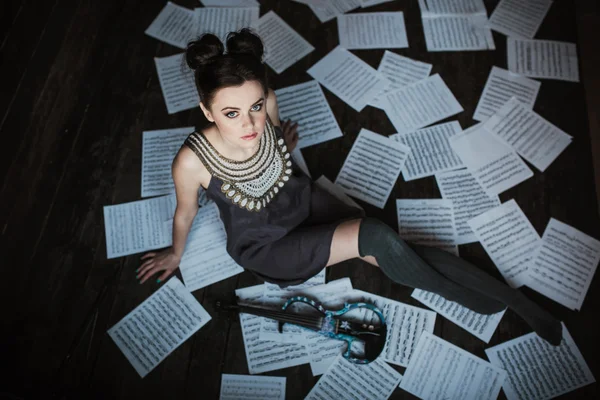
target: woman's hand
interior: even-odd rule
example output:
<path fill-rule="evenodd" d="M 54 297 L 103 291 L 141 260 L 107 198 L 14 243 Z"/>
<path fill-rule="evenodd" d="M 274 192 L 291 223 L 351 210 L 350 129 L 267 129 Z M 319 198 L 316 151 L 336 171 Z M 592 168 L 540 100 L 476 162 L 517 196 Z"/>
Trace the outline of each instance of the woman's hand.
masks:
<path fill-rule="evenodd" d="M 174 254 L 172 246 L 159 252 L 151 252 L 147 253 L 141 257 L 141 260 L 145 260 L 142 265 L 138 268 L 136 278 L 139 279 L 140 285 L 160 271 L 164 271 L 157 280 L 157 284 L 165 280 L 174 270 L 178 268 L 181 259 Z"/>
<path fill-rule="evenodd" d="M 294 150 L 298 142 L 298 135 L 297 131 L 298 123 L 292 124 L 292 120 L 287 120 L 283 122 L 281 127 L 283 135 L 288 151 L 291 152 Z"/>

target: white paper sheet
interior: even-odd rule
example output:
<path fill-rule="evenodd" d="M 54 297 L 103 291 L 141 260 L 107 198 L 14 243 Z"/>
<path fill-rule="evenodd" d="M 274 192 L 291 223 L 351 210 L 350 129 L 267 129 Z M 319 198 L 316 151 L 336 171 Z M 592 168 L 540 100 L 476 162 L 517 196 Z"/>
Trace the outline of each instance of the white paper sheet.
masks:
<path fill-rule="evenodd" d="M 260 3 L 256 0 L 199 0 L 205 7 L 259 7 Z"/>
<path fill-rule="evenodd" d="M 357 8 L 361 6 L 360 0 L 326 0 L 322 6 L 312 5 L 308 5 L 322 23 L 324 23 L 340 15 Z"/>
<path fill-rule="evenodd" d="M 453 149 L 459 156 L 484 190 L 491 195 L 497 195 L 533 176 L 533 172 L 529 168 L 509 146 L 478 124 L 452 137 L 450 143 Z"/>
<path fill-rule="evenodd" d="M 449 252 L 458 256 L 458 249 L 455 239 L 456 233 L 452 201 L 447 199 L 397 199 L 396 203 L 397 217 L 399 229 L 399 236 L 406 241 L 421 245 L 439 248 Z"/>
<path fill-rule="evenodd" d="M 147 35 L 177 47 L 185 49 L 188 43 L 194 36 L 196 29 L 195 24 L 194 11 L 177 5 L 169 1 L 161 11 L 145 32 Z"/>
<path fill-rule="evenodd" d="M 109 335 L 142 378 L 146 375 L 180 345 L 184 342 L 212 318 L 176 277 L 172 277 L 152 295 L 107 331 Z"/>
<path fill-rule="evenodd" d="M 383 91 L 377 94 L 368 104 L 374 107 L 381 108 L 382 100 L 386 94 L 397 90 L 428 77 L 432 68 L 432 64 L 426 63 L 408 58 L 386 50 L 377 70 L 383 77 L 387 79 L 387 84 Z"/>
<path fill-rule="evenodd" d="M 522 39 L 509 37 L 507 40 L 507 51 L 508 67 L 509 71 L 530 77 L 562 80 L 575 82 L 579 82 L 579 74 L 578 59 L 576 45 L 573 43 L 555 41 Z"/>
<path fill-rule="evenodd" d="M 176 199 L 174 195 L 165 196 L 115 205 L 103 206 L 107 252 L 107 258 L 114 258 L 169 246 L 172 242 L 172 237 L 164 223 L 168 220 L 173 218 L 176 206 Z"/>
<path fill-rule="evenodd" d="M 459 169 L 464 167 L 462 161 L 450 146 L 449 141 L 450 137 L 462 131 L 462 129 L 457 121 L 449 122 L 418 130 L 414 132 L 400 135 L 392 135 L 389 137 L 408 146 L 411 150 L 402 172 L 405 181 L 409 181 L 433 175 L 437 173 L 452 170 Z"/>
<path fill-rule="evenodd" d="M 357 111 L 361 111 L 386 85 L 385 79 L 379 75 L 377 71 L 368 64 L 344 48 L 338 46 L 320 60 L 306 72 L 333 93 Z"/>
<path fill-rule="evenodd" d="M 168 113 L 171 114 L 196 107 L 199 107 L 200 100 L 194 80 L 193 71 L 185 63 L 182 57 L 183 53 L 161 58 L 154 58 L 160 85 L 166 105 Z"/>
<path fill-rule="evenodd" d="M 340 137 L 343 135 L 329 104 L 326 99 L 322 89 L 317 81 L 313 80 L 307 82 L 279 89 L 274 92 L 276 93 L 280 120 L 290 120 L 298 123 L 298 142 L 297 147 L 302 148 Z"/>
<path fill-rule="evenodd" d="M 410 151 L 408 147 L 391 139 L 362 128 L 335 181 L 347 194 L 383 209 Z"/>
<path fill-rule="evenodd" d="M 528 108 L 532 109 L 538 94 L 541 83 L 539 82 L 494 66 L 491 71 L 474 114 L 473 119 L 479 121 L 485 121 L 500 109 L 511 97 L 515 97 Z"/>
<path fill-rule="evenodd" d="M 486 16 L 476 15 L 458 15 L 454 16 L 444 16 L 432 18 L 423 18 L 423 28 L 426 41 L 427 50 L 431 52 L 450 51 L 465 51 L 488 50 L 495 50 L 495 45 L 491 31 L 487 24 L 487 20 Z"/>
<path fill-rule="evenodd" d="M 465 169 L 436 174 L 436 179 L 442 198 L 451 200 L 453 206 L 456 230 L 456 244 L 460 245 L 479 241 L 468 224 L 467 221 L 479 215 L 488 210 L 500 205 L 500 201 L 497 195 L 490 195 L 486 193 L 471 173 Z"/>
<path fill-rule="evenodd" d="M 185 250 L 180 263 L 180 268 L 184 282 L 187 288 L 191 292 L 238 274 L 244 271 L 229 255 L 226 248 L 227 240 L 227 235 L 219 214 L 218 206 L 214 203 L 199 209 L 187 239 Z"/>
<path fill-rule="evenodd" d="M 229 32 L 237 31 L 243 28 L 248 28 L 253 26 L 259 19 L 259 7 L 206 7 L 202 8 L 195 8 L 195 13 L 197 32 L 197 37 L 207 33 L 212 33 L 224 42 Z"/>
<path fill-rule="evenodd" d="M 551 399 L 589 384 L 595 382 L 593 375 L 565 325 L 563 323 L 563 340 L 559 346 L 552 346 L 535 334 L 531 333 L 487 349 L 485 351 L 492 364 L 507 371 L 507 378 L 502 387 L 508 400 L 536 400 Z"/>
<path fill-rule="evenodd" d="M 483 400 L 487 399 L 496 400 L 506 376 L 505 371 L 430 333 L 424 332 L 406 371 L 399 387 L 422 399 L 446 399 L 465 400 L 472 399 Z"/>
<path fill-rule="evenodd" d="M 316 333 L 309 333 L 304 336 L 309 353 L 310 359 L 310 366 L 313 377 L 324 374 L 337 357 L 345 351 L 347 346 L 347 342 L 329 338 L 323 335 Z"/>
<path fill-rule="evenodd" d="M 367 49 L 390 48 L 407 48 L 409 45 L 404 20 L 403 12 L 372 12 L 370 13 L 357 13 L 341 15 L 337 17 L 338 32 L 341 46 L 347 49 Z"/>
<path fill-rule="evenodd" d="M 317 179 L 315 183 L 328 192 L 334 196 L 339 200 L 351 207 L 354 207 L 362 210 L 363 208 L 348 196 L 344 192 L 342 188 L 332 182 L 326 177 L 323 175 Z"/>
<path fill-rule="evenodd" d="M 501 0 L 491 15 L 489 21 L 489 26 L 494 30 L 510 37 L 514 37 L 533 38 L 552 4 L 552 0 Z"/>
<path fill-rule="evenodd" d="M 222 374 L 220 395 L 219 400 L 260 400 L 264 399 L 275 400 L 285 400 L 286 388 L 286 377 L 260 376 L 229 374 Z"/>
<path fill-rule="evenodd" d="M 419 289 L 415 289 L 412 293 L 411 296 L 433 310 L 440 315 L 449 320 L 488 344 L 491 338 L 506 311 L 488 315 L 477 313 L 453 301 L 448 300 L 437 294 Z"/>
<path fill-rule="evenodd" d="M 525 159 L 541 171 L 544 172 L 548 167 L 565 149 L 571 143 L 572 137 L 533 111 L 529 109 L 513 96 L 507 103 L 484 123 L 483 127 L 503 140 Z"/>
<path fill-rule="evenodd" d="M 572 310 L 580 310 L 586 295 L 600 259 L 600 241 L 558 220 L 551 218 L 543 234 L 541 243 L 530 262 L 529 274 L 526 285 Z"/>
<path fill-rule="evenodd" d="M 416 82 L 404 88 L 387 94 L 382 102 L 382 107 L 390 120 L 399 134 L 409 133 L 446 118 L 462 112 L 463 108 L 458 102 L 438 73 L 425 79 Z"/>
<path fill-rule="evenodd" d="M 389 398 L 402 379 L 402 375 L 389 366 L 384 361 L 379 360 L 363 365 L 354 364 L 339 356 L 308 394 L 305 400 L 329 400 L 352 399 L 370 399 L 384 400 Z"/>
<path fill-rule="evenodd" d="M 311 177 L 311 175 L 305 160 L 303 156 L 299 147 L 297 147 L 291 152 L 291 156 L 295 164 L 309 177 Z"/>
<path fill-rule="evenodd" d="M 361 7 L 364 8 L 380 4 L 393 1 L 394 0 L 361 0 Z"/>
<path fill-rule="evenodd" d="M 249 373 L 253 375 L 256 374 L 299 365 L 304 364 L 309 362 L 309 356 L 305 345 L 272 342 L 259 340 L 260 326 L 263 318 L 249 314 L 243 313 L 239 315 L 248 367 Z M 240 304 L 259 307 L 262 295 L 264 291 L 264 285 L 258 285 L 254 286 L 235 290 Z"/>
<path fill-rule="evenodd" d="M 313 46 L 294 30 L 282 19 L 274 11 L 269 11 L 258 20 L 255 25 L 265 47 L 265 51 L 264 60 L 276 73 L 280 74 L 285 70 L 302 58 L 314 50 Z"/>
<path fill-rule="evenodd" d="M 528 270 L 533 254 L 540 244 L 540 238 L 537 232 L 515 201 L 512 199 L 497 207 L 487 211 L 468 221 L 469 225 L 494 263 L 510 286 L 516 288 L 520 287 L 527 282 Z"/>
<path fill-rule="evenodd" d="M 141 189 L 141 197 L 147 197 L 168 194 L 174 192 L 174 184 L 171 171 L 172 162 L 188 135 L 194 131 L 195 127 L 185 127 L 172 129 L 147 131 L 143 131 L 142 158 Z"/>
<path fill-rule="evenodd" d="M 419 4 L 422 15 L 429 17 L 435 16 L 460 15 L 487 15 L 487 13 L 483 0 L 419 0 Z"/>

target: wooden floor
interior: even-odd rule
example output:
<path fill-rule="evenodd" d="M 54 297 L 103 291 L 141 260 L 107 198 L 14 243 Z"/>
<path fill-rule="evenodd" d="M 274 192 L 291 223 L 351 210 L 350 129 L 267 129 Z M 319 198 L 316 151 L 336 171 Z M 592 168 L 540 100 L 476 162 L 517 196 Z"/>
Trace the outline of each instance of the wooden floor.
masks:
<path fill-rule="evenodd" d="M 231 297 L 234 289 L 259 283 L 248 272 L 192 293 L 214 318 L 142 380 L 105 332 L 158 288 L 155 282 L 139 285 L 135 278 L 139 255 L 107 260 L 102 206 L 140 199 L 141 131 L 204 124 L 198 109 L 167 115 L 152 57 L 177 54 L 180 50 L 143 34 L 166 1 L 117 0 L 41 1 L 3 2 L 1 37 L 0 152 L 0 233 L 0 256 L 3 274 L 2 306 L 0 397 L 12 399 L 218 399 L 221 373 L 247 373 L 239 320 L 214 314 L 213 301 Z M 600 239 L 600 229 L 592 150 L 600 138 L 598 45 L 591 40 L 600 23 L 596 2 L 583 2 L 555 1 L 536 38 L 578 42 L 582 83 L 543 81 L 535 110 L 574 137 L 574 141 L 544 174 L 536 170 L 534 177 L 501 195 L 502 202 L 514 198 L 541 235 L 551 216 Z M 425 47 L 417 1 L 400 0 L 374 7 L 368 11 L 404 10 L 410 47 L 395 52 L 432 63 L 466 110 L 457 117 L 463 127 L 473 125 L 472 115 L 492 65 L 506 67 L 506 38 L 494 32 L 497 51 L 479 52 L 428 53 Z M 383 112 L 367 107 L 359 114 L 329 92 L 325 92 L 345 137 L 302 150 L 314 177 L 324 174 L 333 181 L 361 127 L 387 135 L 395 131 Z M 279 76 L 270 71 L 271 86 L 276 89 L 311 79 L 305 71 L 338 43 L 336 21 L 321 24 L 305 5 L 281 0 L 261 0 L 261 14 L 273 9 L 314 46 L 316 50 Z M 600 283 L 595 277 L 581 311 L 573 312 L 526 288 L 524 292 L 564 321 L 597 379 L 600 375 L 598 311 L 600 307 Z M 407 288 L 392 284 L 377 270 L 354 260 L 328 270 L 328 280 L 349 276 L 355 287 L 418 306 Z M 488 346 L 443 318 L 438 318 L 435 333 L 485 359 L 484 349 L 531 331 L 526 324 L 509 310 Z M 394 198 L 436 198 L 440 195 L 433 177 L 405 183 L 400 177 L 384 211 L 365 205 L 368 215 L 382 218 L 395 229 Z M 307 365 L 272 372 L 268 375 L 287 376 L 287 398 L 304 398 L 316 381 Z M 460 247 L 461 255 L 500 277 L 479 243 Z M 562 398 L 598 398 L 596 383 L 566 395 Z M 384 50 L 353 52 L 376 68 Z M 413 398 L 398 388 L 391 398 Z M 175 1 L 190 8 L 199 4 L 194 0 Z M 498 3 L 486 0 L 489 12 Z"/>

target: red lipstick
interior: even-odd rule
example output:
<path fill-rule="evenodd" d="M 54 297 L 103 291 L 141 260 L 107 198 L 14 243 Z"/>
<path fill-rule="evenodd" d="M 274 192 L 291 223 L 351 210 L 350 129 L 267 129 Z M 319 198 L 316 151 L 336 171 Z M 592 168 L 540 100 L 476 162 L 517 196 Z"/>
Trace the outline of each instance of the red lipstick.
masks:
<path fill-rule="evenodd" d="M 254 132 L 250 134 L 245 136 L 242 136 L 241 139 L 246 140 L 251 140 L 257 137 L 258 133 L 256 132 Z"/>

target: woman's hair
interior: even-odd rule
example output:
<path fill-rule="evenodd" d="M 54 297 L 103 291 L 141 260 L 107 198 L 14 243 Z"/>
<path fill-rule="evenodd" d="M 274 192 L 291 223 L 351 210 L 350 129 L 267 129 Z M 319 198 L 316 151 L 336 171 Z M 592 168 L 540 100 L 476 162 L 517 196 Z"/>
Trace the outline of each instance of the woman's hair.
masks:
<path fill-rule="evenodd" d="M 214 96 L 219 89 L 226 87 L 239 86 L 248 81 L 259 81 L 266 95 L 268 91 L 268 86 L 266 68 L 262 60 L 264 49 L 261 39 L 249 29 L 245 28 L 237 32 L 231 32 L 227 35 L 226 44 L 226 54 L 223 44 L 219 38 L 212 34 L 205 34 L 196 40 L 189 42 L 186 49 L 185 58 L 188 66 L 194 70 L 195 82 L 202 102 L 206 108 L 210 109 Z"/>

